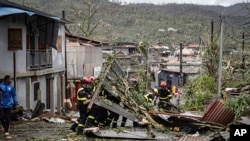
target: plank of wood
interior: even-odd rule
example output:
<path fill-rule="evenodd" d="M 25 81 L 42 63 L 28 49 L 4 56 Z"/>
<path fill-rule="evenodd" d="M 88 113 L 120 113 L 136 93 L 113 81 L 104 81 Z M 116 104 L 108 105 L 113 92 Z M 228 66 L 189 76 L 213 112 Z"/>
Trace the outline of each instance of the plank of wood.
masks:
<path fill-rule="evenodd" d="M 92 97 L 90 102 L 87 108 L 89 112 L 91 110 L 95 100 L 98 96 L 102 88 L 102 86 L 106 77 L 108 74 L 111 67 L 113 63 L 113 61 L 107 68 L 105 71 L 102 81 L 99 83 L 98 83 L 96 91 L 95 91 L 93 96 Z"/>

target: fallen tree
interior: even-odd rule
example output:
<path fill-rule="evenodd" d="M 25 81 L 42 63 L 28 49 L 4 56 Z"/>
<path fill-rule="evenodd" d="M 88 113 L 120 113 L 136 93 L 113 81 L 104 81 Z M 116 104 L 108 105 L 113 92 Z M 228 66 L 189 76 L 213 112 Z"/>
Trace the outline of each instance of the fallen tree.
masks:
<path fill-rule="evenodd" d="M 117 96 L 121 99 L 122 105 L 124 105 L 123 109 L 124 108 L 128 109 L 130 113 L 135 115 L 139 120 L 140 121 L 136 121 L 140 124 L 143 124 L 148 123 L 146 124 L 151 125 L 155 128 L 163 128 L 163 126 L 155 121 L 148 112 L 148 107 L 144 107 L 143 105 L 139 105 L 140 102 L 133 98 L 135 96 L 140 97 L 140 99 L 143 99 L 143 94 L 139 93 L 138 93 L 132 88 L 127 80 L 125 72 L 122 69 L 118 62 L 115 58 L 111 56 L 111 57 L 108 58 L 108 60 L 104 65 L 100 75 L 99 75 L 97 83 L 97 88 L 94 94 L 88 107 L 89 110 L 91 110 L 92 106 L 98 99 L 99 94 L 102 89 L 105 89 L 112 92 L 112 86 L 116 86 L 115 87 L 117 91 Z M 120 110 L 117 114 L 121 115 L 128 118 L 130 117 L 125 113 L 122 113 Z M 148 122 L 142 122 L 143 118 L 148 120 Z M 110 110 L 114 110 L 112 109 L 107 109 Z M 153 132 L 149 130 L 151 133 Z"/>

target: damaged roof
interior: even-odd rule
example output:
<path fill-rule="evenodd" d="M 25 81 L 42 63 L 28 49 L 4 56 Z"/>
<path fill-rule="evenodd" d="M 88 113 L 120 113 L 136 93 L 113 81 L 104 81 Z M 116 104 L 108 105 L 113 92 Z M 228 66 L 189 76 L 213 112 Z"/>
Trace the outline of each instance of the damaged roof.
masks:
<path fill-rule="evenodd" d="M 20 5 L 16 3 L 10 2 L 6 0 L 0 0 L 0 17 L 1 17 L 17 14 L 26 14 L 30 16 L 37 15 L 41 16 L 55 20 L 59 22 L 60 22 L 66 23 L 70 21 L 68 21 L 62 18 L 55 16 L 49 14 L 26 6 Z"/>

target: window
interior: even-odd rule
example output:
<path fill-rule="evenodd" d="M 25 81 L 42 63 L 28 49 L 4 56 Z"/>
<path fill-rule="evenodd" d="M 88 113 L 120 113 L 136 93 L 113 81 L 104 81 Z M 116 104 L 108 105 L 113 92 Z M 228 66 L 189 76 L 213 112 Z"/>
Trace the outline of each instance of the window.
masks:
<path fill-rule="evenodd" d="M 34 101 L 38 100 L 38 92 L 40 88 L 40 84 L 41 83 L 38 82 L 34 83 Z"/>
<path fill-rule="evenodd" d="M 8 50 L 14 51 L 15 50 L 22 50 L 22 29 L 20 28 L 11 28 L 13 29 L 8 29 Z"/>

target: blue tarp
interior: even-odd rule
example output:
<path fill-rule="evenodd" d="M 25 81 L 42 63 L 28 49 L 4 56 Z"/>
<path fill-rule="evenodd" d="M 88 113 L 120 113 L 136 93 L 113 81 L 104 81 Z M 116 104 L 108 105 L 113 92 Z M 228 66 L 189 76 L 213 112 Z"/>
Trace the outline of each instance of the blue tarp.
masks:
<path fill-rule="evenodd" d="M 34 14 L 42 16 L 56 20 L 60 21 L 60 18 L 59 17 L 51 16 L 44 15 L 30 11 L 17 8 L 11 7 L 0 7 L 0 17 L 3 16 L 11 15 L 16 14 L 26 14 L 30 16 L 34 15 Z"/>
<path fill-rule="evenodd" d="M 0 16 L 5 16 L 15 14 L 21 14 L 25 13 L 29 15 L 30 16 L 31 16 L 36 13 L 33 12 L 24 10 L 16 8 L 10 7 L 0 7 Z"/>

